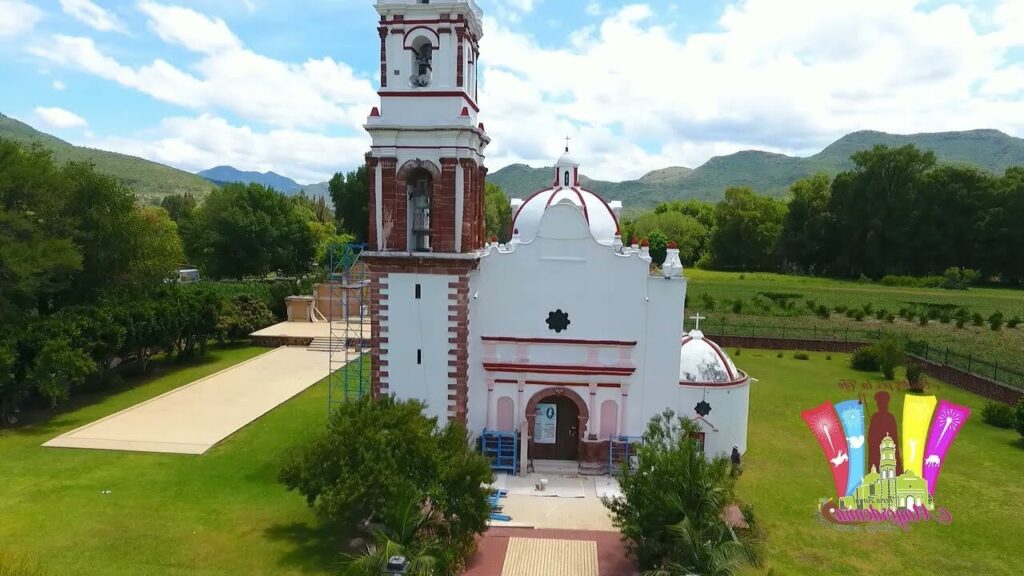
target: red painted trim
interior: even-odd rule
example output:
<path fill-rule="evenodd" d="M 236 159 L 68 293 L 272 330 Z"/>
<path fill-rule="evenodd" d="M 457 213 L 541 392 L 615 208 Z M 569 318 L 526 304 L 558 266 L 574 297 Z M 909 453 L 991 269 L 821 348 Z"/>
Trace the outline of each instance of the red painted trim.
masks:
<path fill-rule="evenodd" d="M 517 229 L 515 225 L 518 217 L 523 208 L 528 202 L 540 194 L 547 191 L 551 191 L 553 188 L 543 188 L 533 193 L 526 198 L 523 203 L 517 210 L 513 218 L 513 230 Z M 557 173 L 557 167 L 556 170 Z"/>
<path fill-rule="evenodd" d="M 579 189 L 575 187 L 571 188 L 576 194 L 579 199 L 581 205 L 583 209 L 584 215 L 587 222 L 590 223 L 588 209 L 586 205 L 585 199 Z"/>
<path fill-rule="evenodd" d="M 461 97 L 478 113 L 480 110 L 476 103 L 471 99 L 469 95 L 464 92 L 456 91 L 443 91 L 445 92 L 435 91 L 430 92 L 424 91 L 386 91 L 382 90 L 377 93 L 381 97 Z"/>
<path fill-rule="evenodd" d="M 596 385 L 598 386 L 596 387 L 603 388 L 620 388 L 623 386 L 619 383 L 600 383 Z"/>
<path fill-rule="evenodd" d="M 381 23 L 386 24 L 400 24 L 405 25 L 410 24 L 414 25 L 429 24 L 439 24 L 443 23 L 458 24 L 465 21 L 461 18 L 435 19 L 411 19 L 407 20 L 400 15 L 396 15 L 394 19 L 389 21 L 385 18 L 382 18 Z"/>
<path fill-rule="evenodd" d="M 371 145 L 371 149 L 393 148 L 398 149 L 410 149 L 433 150 L 441 150 L 454 149 L 461 150 L 476 151 L 475 148 L 463 146 L 426 146 L 404 145 Z"/>
<path fill-rule="evenodd" d="M 589 387 L 589 383 L 577 382 L 557 382 L 549 381 L 527 380 L 523 384 L 530 385 L 552 386 L 567 387 Z"/>
<path fill-rule="evenodd" d="M 490 363 L 484 362 L 483 366 L 488 371 L 541 373 L 552 374 L 593 375 L 603 375 L 626 376 L 631 375 L 636 371 L 636 367 L 597 366 L 543 365 L 508 363 Z"/>
<path fill-rule="evenodd" d="M 729 376 L 731 380 L 736 380 L 737 378 L 733 371 L 727 358 L 720 348 L 713 342 L 709 340 L 704 341 L 713 349 L 720 359 L 722 363 L 726 368 Z"/>
<path fill-rule="evenodd" d="M 435 41 L 431 45 L 433 50 L 438 50 L 439 48 L 440 39 L 437 31 L 427 26 L 420 25 L 418 26 L 414 26 L 404 31 L 403 48 L 407 50 L 411 50 L 414 48 L 408 44 L 409 37 L 414 32 L 421 29 L 428 30 L 433 36 Z"/>
<path fill-rule="evenodd" d="M 636 346 L 637 341 L 604 340 L 576 339 L 544 338 L 524 338 L 512 337 L 484 336 L 480 340 L 487 342 L 522 343 L 555 344 L 603 345 L 606 346 Z"/>
<path fill-rule="evenodd" d="M 518 384 L 518 380 L 504 379 L 495 379 L 495 383 L 508 384 Z"/>
<path fill-rule="evenodd" d="M 684 345 L 693 339 L 693 338 L 689 336 L 685 336 L 681 341 L 681 346 Z"/>

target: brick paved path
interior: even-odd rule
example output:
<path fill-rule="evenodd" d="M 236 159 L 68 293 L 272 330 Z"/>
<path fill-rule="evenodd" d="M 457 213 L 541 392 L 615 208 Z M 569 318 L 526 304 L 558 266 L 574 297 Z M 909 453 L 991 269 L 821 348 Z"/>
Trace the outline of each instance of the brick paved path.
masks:
<path fill-rule="evenodd" d="M 627 557 L 620 533 L 603 531 L 510 528 L 492 527 L 478 540 L 478 551 L 471 560 L 467 571 L 463 576 L 502 576 L 510 539 L 515 538 L 544 539 L 595 542 L 597 549 L 598 576 L 638 576 L 639 572 L 634 562 Z M 560 576 L 554 573 L 543 573 L 536 576 Z"/>

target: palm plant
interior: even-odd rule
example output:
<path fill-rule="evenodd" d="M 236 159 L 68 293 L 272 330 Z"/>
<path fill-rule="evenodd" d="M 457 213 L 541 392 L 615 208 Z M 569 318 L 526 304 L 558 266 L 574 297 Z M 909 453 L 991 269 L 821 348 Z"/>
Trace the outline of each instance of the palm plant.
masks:
<path fill-rule="evenodd" d="M 452 573 L 449 567 L 451 560 L 440 534 L 443 528 L 441 516 L 431 507 L 428 497 L 411 490 L 399 495 L 380 515 L 381 523 L 373 529 L 373 543 L 369 545 L 363 554 L 351 554 L 343 556 L 341 573 L 345 576 L 378 576 L 382 574 L 390 558 L 397 556 L 404 557 L 409 564 L 408 576 L 445 576 Z"/>
<path fill-rule="evenodd" d="M 668 528 L 673 546 L 669 556 L 660 568 L 645 572 L 645 576 L 732 576 L 744 567 L 751 565 L 760 566 L 760 558 L 754 543 L 747 541 L 736 535 L 722 519 L 715 519 L 705 523 L 694 522 L 692 518 L 688 517 L 680 522 Z"/>

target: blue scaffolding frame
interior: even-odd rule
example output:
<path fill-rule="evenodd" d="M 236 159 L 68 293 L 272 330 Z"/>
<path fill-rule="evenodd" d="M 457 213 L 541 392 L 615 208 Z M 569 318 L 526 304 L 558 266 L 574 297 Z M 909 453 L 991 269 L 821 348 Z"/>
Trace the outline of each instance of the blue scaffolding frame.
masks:
<path fill-rule="evenodd" d="M 328 406 L 329 415 L 339 404 L 358 399 L 370 393 L 369 368 L 363 358 L 363 354 L 368 351 L 368 337 L 369 327 L 367 315 L 368 300 L 365 295 L 370 283 L 365 266 L 358 265 L 362 252 L 368 248 L 367 244 L 351 243 L 332 246 L 329 253 L 329 268 L 327 278 L 330 288 L 330 307 L 328 320 L 330 327 Z M 341 317 L 334 317 L 337 312 Z"/>

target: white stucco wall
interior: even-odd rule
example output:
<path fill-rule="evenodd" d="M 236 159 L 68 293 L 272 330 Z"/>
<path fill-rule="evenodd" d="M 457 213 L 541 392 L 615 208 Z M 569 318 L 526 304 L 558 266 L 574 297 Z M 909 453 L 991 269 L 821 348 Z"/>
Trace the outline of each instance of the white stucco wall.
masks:
<path fill-rule="evenodd" d="M 679 348 L 686 283 L 681 277 L 670 280 L 649 276 L 649 263 L 637 254 L 621 255 L 593 240 L 581 210 L 569 204 L 556 204 L 547 210 L 536 238 L 506 251 L 492 250 L 482 258 L 479 270 L 471 275 L 469 339 L 469 428 L 478 432 L 486 426 L 488 382 L 495 379 L 513 379 L 525 384 L 521 404 L 517 404 L 517 417 L 524 417 L 523 409 L 533 394 L 547 386 L 526 384 L 531 381 L 550 383 L 621 384 L 622 388 L 598 387 L 588 432 L 599 432 L 600 403 L 606 399 L 615 399 L 622 411 L 621 391 L 626 390 L 626 426 L 619 434 L 640 435 L 651 415 L 675 404 L 675 389 L 678 385 Z M 534 339 L 560 339 L 636 341 L 633 347 L 568 344 L 530 344 L 525 359 L 514 345 L 496 346 L 497 359 L 503 362 L 524 361 L 529 364 L 574 365 L 618 365 L 624 347 L 635 372 L 628 376 L 600 376 L 526 373 L 506 374 L 485 371 L 486 347 L 482 340 L 482 336 Z M 546 322 L 549 312 L 560 309 L 569 314 L 570 327 L 560 333 L 550 330 Z M 589 386 L 572 386 L 573 390 L 589 405 Z M 499 386 L 505 391 L 509 385 L 495 384 L 495 393 L 491 393 L 491 414 L 495 412 Z"/>
<path fill-rule="evenodd" d="M 458 276 L 423 274 L 393 274 L 386 275 L 387 288 L 381 290 L 388 306 L 387 319 L 381 323 L 386 330 L 387 344 L 382 346 L 381 359 L 387 361 L 388 376 L 382 379 L 382 387 L 386 385 L 388 392 L 402 399 L 416 398 L 426 402 L 428 415 L 438 417 L 440 422 L 446 421 L 448 417 L 449 349 L 449 283 L 457 280 Z M 415 298 L 415 285 L 420 284 L 420 299 Z M 417 363 L 417 350 L 421 350 L 421 363 Z"/>
<path fill-rule="evenodd" d="M 694 409 L 698 402 L 705 399 L 711 406 L 711 411 L 706 418 L 718 431 L 713 431 L 707 424 L 700 422 L 705 431 L 705 453 L 709 456 L 730 456 L 733 445 L 738 446 L 740 453 L 745 453 L 747 448 L 747 434 L 750 381 L 737 386 L 721 387 L 679 386 L 677 414 L 692 418 L 696 417 Z"/>

